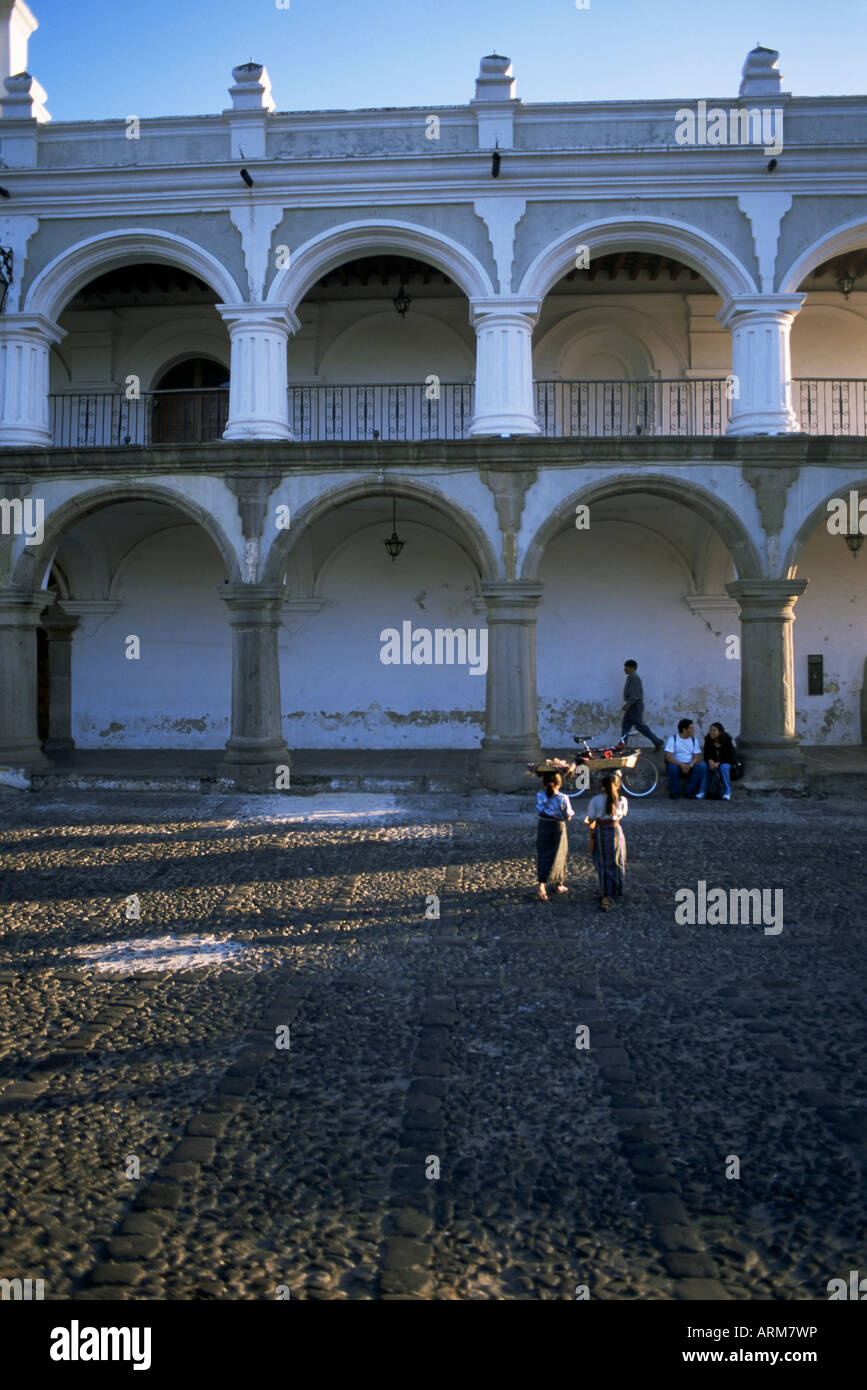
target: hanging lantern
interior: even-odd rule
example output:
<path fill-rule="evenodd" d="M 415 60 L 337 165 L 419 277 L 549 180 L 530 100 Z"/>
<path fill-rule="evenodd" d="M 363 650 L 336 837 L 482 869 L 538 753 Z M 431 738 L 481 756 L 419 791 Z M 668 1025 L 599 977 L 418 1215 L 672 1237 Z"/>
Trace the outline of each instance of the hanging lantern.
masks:
<path fill-rule="evenodd" d="M 403 549 L 405 542 L 398 535 L 396 529 L 396 498 L 393 498 L 393 528 L 391 536 L 383 541 L 393 563 Z"/>

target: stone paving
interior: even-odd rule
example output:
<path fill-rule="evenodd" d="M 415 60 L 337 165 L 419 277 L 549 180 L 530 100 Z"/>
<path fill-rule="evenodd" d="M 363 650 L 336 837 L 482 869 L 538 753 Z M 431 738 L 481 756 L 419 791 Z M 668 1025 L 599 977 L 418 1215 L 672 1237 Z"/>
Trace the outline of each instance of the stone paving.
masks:
<path fill-rule="evenodd" d="M 0 1277 L 44 1278 L 47 1299 L 809 1299 L 826 1299 L 827 1280 L 867 1268 L 864 1234 L 867 1097 L 864 1075 L 864 802 L 740 794 L 731 804 L 633 801 L 627 822 L 629 895 L 608 914 L 599 912 L 583 825 L 572 823 L 568 894 L 543 906 L 534 901 L 534 822 L 527 797 L 239 797 L 46 792 L 0 798 Z M 692 926 L 675 921 L 675 890 L 720 887 L 784 889 L 783 931 L 770 935 L 761 923 Z"/>

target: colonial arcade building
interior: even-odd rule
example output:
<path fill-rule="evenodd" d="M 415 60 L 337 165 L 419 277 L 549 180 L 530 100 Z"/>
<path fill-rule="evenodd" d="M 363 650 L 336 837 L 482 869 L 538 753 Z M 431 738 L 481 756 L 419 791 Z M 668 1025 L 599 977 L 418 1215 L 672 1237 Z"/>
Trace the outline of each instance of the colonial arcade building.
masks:
<path fill-rule="evenodd" d="M 867 493 L 867 97 L 802 97 L 784 92 L 774 51 L 754 49 L 723 99 L 691 88 L 680 101 L 521 102 L 507 57 L 485 56 L 466 106 L 297 113 L 277 110 L 264 66 L 236 67 L 226 109 L 214 116 L 50 123 L 41 86 L 25 69 L 33 17 L 21 0 L 2 0 L 0 135 L 5 299 L 0 325 L 0 778 L 21 787 L 87 749 L 210 750 L 223 776 L 241 787 L 269 787 L 297 749 L 317 749 L 336 772 L 343 749 L 384 749 L 477 750 L 481 785 L 510 787 L 523 761 L 568 742 L 578 724 L 601 738 L 617 732 L 624 657 L 639 661 L 650 725 L 665 735 L 683 713 L 740 734 L 753 786 L 802 785 L 805 745 L 865 741 L 867 550 L 859 556 L 858 499 Z M 834 498 L 854 507 L 854 524 L 828 529 Z"/>

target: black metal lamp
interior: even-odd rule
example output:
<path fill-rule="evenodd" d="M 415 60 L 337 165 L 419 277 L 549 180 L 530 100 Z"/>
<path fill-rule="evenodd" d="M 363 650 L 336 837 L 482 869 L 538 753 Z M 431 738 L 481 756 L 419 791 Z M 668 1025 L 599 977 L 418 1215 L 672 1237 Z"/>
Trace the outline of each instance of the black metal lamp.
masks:
<path fill-rule="evenodd" d="M 399 538 L 396 529 L 396 498 L 393 497 L 393 528 L 391 536 L 383 541 L 393 563 L 404 547 L 405 542 Z"/>
<path fill-rule="evenodd" d="M 393 299 L 393 303 L 396 310 L 401 317 L 405 317 L 408 309 L 412 301 L 403 284 L 402 283 L 398 293 Z"/>
<path fill-rule="evenodd" d="M 5 311 L 9 291 L 13 278 L 13 252 L 11 248 L 5 247 L 0 247 L 0 315 Z"/>
<path fill-rule="evenodd" d="M 864 541 L 864 536 L 857 532 L 853 533 L 844 533 L 844 538 L 849 549 L 855 559 Z"/>
<path fill-rule="evenodd" d="M 853 276 L 847 273 L 838 277 L 837 282 L 838 288 L 846 300 L 854 288 L 855 280 Z"/>

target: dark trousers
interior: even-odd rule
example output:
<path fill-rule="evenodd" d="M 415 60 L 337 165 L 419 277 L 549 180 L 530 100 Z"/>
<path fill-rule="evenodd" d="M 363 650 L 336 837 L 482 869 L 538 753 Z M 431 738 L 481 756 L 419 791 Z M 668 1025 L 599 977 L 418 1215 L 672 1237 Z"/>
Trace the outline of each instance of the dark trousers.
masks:
<path fill-rule="evenodd" d="M 636 702 L 627 708 L 623 714 L 621 733 L 621 738 L 625 739 L 631 728 L 634 728 L 658 747 L 660 740 L 647 725 L 642 722 L 644 717 L 644 709 L 643 702 Z"/>
<path fill-rule="evenodd" d="M 705 791 L 708 771 L 706 762 L 702 761 L 692 767 L 689 774 L 684 774 L 677 763 L 666 763 L 670 794 L 675 797 L 680 796 L 682 785 L 684 795 L 690 797 Z"/>

